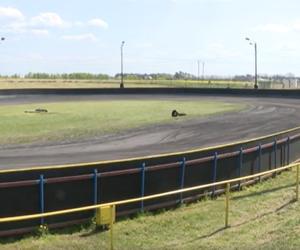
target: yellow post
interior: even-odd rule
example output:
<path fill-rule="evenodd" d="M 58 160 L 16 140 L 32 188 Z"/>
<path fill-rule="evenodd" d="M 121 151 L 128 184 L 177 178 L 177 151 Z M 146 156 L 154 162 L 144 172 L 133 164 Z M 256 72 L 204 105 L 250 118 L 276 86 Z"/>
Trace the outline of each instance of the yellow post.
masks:
<path fill-rule="evenodd" d="M 113 234 L 113 229 L 114 217 L 115 205 L 112 205 L 110 208 L 110 249 L 112 250 L 114 249 Z"/>
<path fill-rule="evenodd" d="M 296 174 L 296 201 L 298 201 L 299 197 L 299 163 L 296 168 L 297 169 Z"/>
<path fill-rule="evenodd" d="M 113 238 L 113 225 L 115 221 L 116 213 L 116 207 L 115 205 L 111 205 L 109 206 L 104 206 L 97 209 L 96 216 L 96 224 L 97 226 L 101 226 L 104 225 L 109 227 L 110 239 L 110 249 L 112 250 L 114 249 Z"/>
<path fill-rule="evenodd" d="M 229 226 L 228 219 L 229 221 L 229 203 L 230 187 L 230 183 L 227 183 L 226 186 L 226 192 L 225 207 L 225 228 L 228 228 Z"/>

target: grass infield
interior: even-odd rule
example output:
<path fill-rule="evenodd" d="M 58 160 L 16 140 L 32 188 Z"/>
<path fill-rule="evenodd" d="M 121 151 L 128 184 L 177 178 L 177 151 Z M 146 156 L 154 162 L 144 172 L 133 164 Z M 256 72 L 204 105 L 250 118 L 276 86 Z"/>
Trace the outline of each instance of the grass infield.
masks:
<path fill-rule="evenodd" d="M 231 111 L 239 110 L 244 107 L 235 104 L 219 102 L 195 101 L 128 100 L 122 101 L 87 101 L 73 102 L 51 103 L 28 104 L 16 105 L 2 105 L 0 108 L 0 129 L 1 133 L 0 140 L 0 144 L 31 143 L 40 142 L 71 141 L 103 135 L 141 127 L 150 125 L 184 121 L 199 116 L 218 114 Z M 187 116 L 176 118 L 171 118 L 171 111 L 174 109 L 187 114 Z M 32 111 L 38 108 L 47 109 L 48 113 L 32 113 Z"/>

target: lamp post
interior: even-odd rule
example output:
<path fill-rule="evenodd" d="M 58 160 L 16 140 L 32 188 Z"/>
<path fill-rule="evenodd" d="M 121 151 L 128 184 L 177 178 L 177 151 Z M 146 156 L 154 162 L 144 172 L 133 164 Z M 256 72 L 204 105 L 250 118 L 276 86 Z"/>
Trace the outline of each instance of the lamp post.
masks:
<path fill-rule="evenodd" d="M 255 54 L 255 83 L 254 88 L 257 89 L 258 89 L 258 84 L 257 69 L 257 44 L 256 42 L 251 40 L 251 39 L 247 37 L 245 38 L 248 42 L 249 40 L 249 44 L 254 46 Z"/>
<path fill-rule="evenodd" d="M 125 42 L 126 41 L 122 41 L 121 46 L 121 79 L 120 88 L 124 88 L 124 82 L 123 67 L 123 49 Z"/>
<path fill-rule="evenodd" d="M 0 41 L 2 42 L 5 41 L 5 37 L 1 37 Z"/>

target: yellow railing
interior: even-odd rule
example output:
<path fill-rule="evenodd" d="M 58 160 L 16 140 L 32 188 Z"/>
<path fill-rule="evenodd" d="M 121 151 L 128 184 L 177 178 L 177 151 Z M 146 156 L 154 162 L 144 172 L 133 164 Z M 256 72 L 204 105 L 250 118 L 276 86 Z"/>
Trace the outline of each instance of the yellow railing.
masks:
<path fill-rule="evenodd" d="M 109 207 L 112 211 L 116 206 L 132 203 L 154 199 L 168 196 L 178 194 L 204 189 L 210 188 L 215 186 L 226 185 L 225 192 L 226 196 L 225 203 L 225 227 L 227 228 L 229 225 L 229 200 L 230 190 L 231 184 L 252 179 L 290 169 L 296 167 L 296 195 L 295 200 L 298 201 L 299 197 L 299 171 L 300 163 L 297 162 L 289 165 L 278 168 L 255 174 L 243 177 L 236 178 L 228 180 L 221 181 L 208 184 L 191 187 L 152 195 L 141 197 L 123 200 L 101 204 L 94 205 L 77 208 L 68 209 L 50 212 L 29 215 L 15 216 L 3 218 L 0 218 L 0 223 L 11 222 L 41 218 L 73 213 L 91 210 L 105 208 Z M 112 217 L 110 220 L 111 240 L 111 249 L 113 249 L 113 221 Z M 112 212 L 109 214 L 113 214 Z"/>

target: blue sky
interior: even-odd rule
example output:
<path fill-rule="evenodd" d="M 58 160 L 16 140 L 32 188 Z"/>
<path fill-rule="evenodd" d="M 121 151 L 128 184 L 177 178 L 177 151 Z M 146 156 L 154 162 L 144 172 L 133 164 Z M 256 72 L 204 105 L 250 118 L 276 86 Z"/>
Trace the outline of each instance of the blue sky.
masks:
<path fill-rule="evenodd" d="M 197 60 L 205 62 L 205 75 L 229 75 L 253 73 L 254 49 L 245 40 L 246 35 L 258 43 L 258 52 L 259 73 L 274 74 L 293 73 L 300 76 L 300 13 L 300 2 L 296 0 L 174 0 L 112 0 L 108 1 L 94 0 L 38 0 L 0 0 L 0 35 L 7 39 L 0 44 L 0 74 L 39 72 L 59 73 L 64 72 L 85 72 L 114 74 L 120 71 L 120 45 L 122 40 L 126 41 L 124 49 L 125 72 L 136 72 L 141 73 L 164 72 L 173 73 L 180 70 L 197 74 Z"/>

